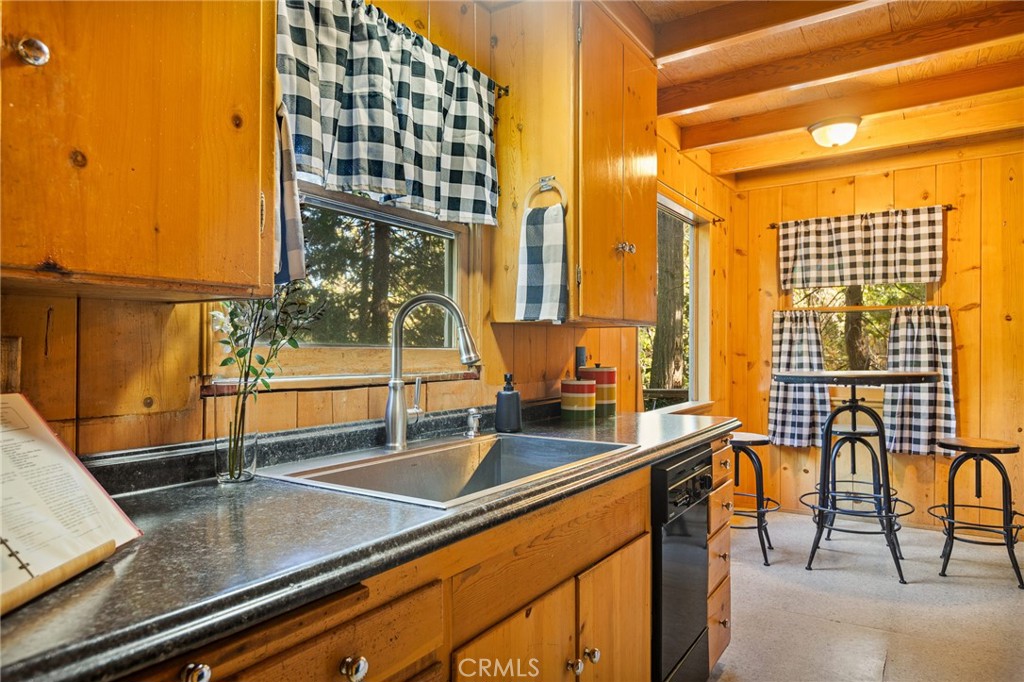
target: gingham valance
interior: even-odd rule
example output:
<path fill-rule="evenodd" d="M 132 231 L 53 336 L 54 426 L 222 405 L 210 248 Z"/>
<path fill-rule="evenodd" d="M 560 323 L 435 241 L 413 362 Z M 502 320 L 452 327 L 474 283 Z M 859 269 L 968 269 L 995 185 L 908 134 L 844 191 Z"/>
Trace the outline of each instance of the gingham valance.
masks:
<path fill-rule="evenodd" d="M 939 371 L 942 376 L 938 384 L 891 385 L 885 387 L 884 412 L 887 434 L 887 448 L 895 453 L 931 454 L 936 452 L 936 440 L 956 436 L 956 421 L 952 388 L 952 326 L 949 308 L 945 306 L 919 306 L 893 309 L 888 344 L 888 369 L 895 371 Z"/>
<path fill-rule="evenodd" d="M 943 205 L 784 222 L 779 225 L 779 263 L 781 289 L 887 283 L 936 282 L 942 277 L 942 253 Z"/>
<path fill-rule="evenodd" d="M 782 446 L 805 447 L 819 444 L 822 427 L 829 414 L 829 395 L 827 386 L 818 384 L 788 384 L 772 381 L 769 396 L 768 435 L 773 444 Z M 824 367 L 819 315 L 816 311 L 801 310 L 773 311 L 772 336 L 772 372 L 822 371 Z"/>
<path fill-rule="evenodd" d="M 281 78 L 284 102 L 291 117 L 298 177 L 331 190 L 367 193 L 380 201 L 424 212 L 446 221 L 496 225 L 497 181 L 493 135 L 495 84 L 489 77 L 361 0 L 278 0 L 277 68 Z"/>

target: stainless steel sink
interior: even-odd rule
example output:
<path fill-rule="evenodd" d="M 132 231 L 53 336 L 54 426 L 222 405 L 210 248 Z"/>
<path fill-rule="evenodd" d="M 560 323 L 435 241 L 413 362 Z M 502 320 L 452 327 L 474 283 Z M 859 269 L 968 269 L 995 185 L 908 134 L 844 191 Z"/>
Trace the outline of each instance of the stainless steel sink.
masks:
<path fill-rule="evenodd" d="M 557 472 L 616 450 L 627 450 L 636 446 L 611 443 L 501 434 L 432 444 L 411 450 L 388 454 L 382 449 L 272 467 L 261 471 L 263 475 L 367 495 L 444 509 Z"/>

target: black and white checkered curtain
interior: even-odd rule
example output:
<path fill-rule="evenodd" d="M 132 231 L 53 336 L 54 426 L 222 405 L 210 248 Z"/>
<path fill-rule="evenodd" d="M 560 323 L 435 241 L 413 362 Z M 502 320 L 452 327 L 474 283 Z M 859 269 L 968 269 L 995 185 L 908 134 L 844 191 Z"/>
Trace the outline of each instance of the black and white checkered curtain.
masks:
<path fill-rule="evenodd" d="M 806 384 L 785 384 L 773 381 L 770 387 L 768 424 L 769 438 L 774 445 L 801 447 L 819 445 L 821 430 L 829 413 L 829 395 L 827 386 Z M 824 370 L 824 366 L 818 314 L 815 310 L 774 311 L 772 330 L 772 372 Z"/>
<path fill-rule="evenodd" d="M 784 222 L 779 227 L 779 262 L 780 284 L 782 289 L 888 283 L 938 282 L 942 275 L 942 252 L 943 206 L 937 206 Z"/>
<path fill-rule="evenodd" d="M 937 439 L 956 436 L 956 422 L 952 386 L 952 325 L 948 306 L 922 306 L 893 309 L 888 346 L 888 369 L 894 371 L 938 371 L 943 375 L 939 384 L 924 384 L 893 385 L 885 387 L 884 416 L 887 432 L 887 448 L 895 453 L 930 454 L 935 452 Z"/>
<path fill-rule="evenodd" d="M 489 77 L 361 0 L 278 0 L 277 62 L 285 103 L 291 117 L 299 178 L 336 191 L 367 193 L 380 201 L 417 210 L 447 221 L 496 225 L 497 177 L 493 135 L 495 84 Z"/>

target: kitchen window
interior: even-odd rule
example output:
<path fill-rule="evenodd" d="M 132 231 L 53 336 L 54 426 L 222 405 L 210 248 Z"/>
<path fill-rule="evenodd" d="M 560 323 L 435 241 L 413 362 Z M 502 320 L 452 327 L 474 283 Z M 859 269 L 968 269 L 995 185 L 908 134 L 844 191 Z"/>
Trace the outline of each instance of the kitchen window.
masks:
<path fill-rule="evenodd" d="M 698 400 L 707 394 L 708 306 L 707 223 L 693 213 L 665 197 L 659 195 L 657 224 L 658 234 L 657 322 L 655 327 L 640 327 L 639 340 L 645 409 L 649 410 L 668 405 Z"/>
<path fill-rule="evenodd" d="M 473 333 L 479 338 L 479 322 L 471 316 L 481 292 L 469 292 L 469 273 L 480 266 L 471 262 L 472 243 L 480 238 L 477 228 L 440 222 L 411 211 L 385 206 L 365 197 L 323 190 L 300 182 L 300 203 L 306 247 L 307 281 L 316 299 L 327 304 L 325 316 L 299 338 L 299 349 L 284 348 L 278 357 L 280 369 L 272 381 L 276 389 L 335 388 L 386 384 L 390 368 L 390 331 L 397 308 L 412 296 L 429 291 L 445 294 L 456 300 L 466 314 Z M 407 377 L 422 376 L 425 381 L 463 378 L 466 371 L 455 348 L 453 322 L 448 315 L 432 305 L 415 309 L 404 325 L 403 370 Z M 221 358 L 211 349 L 211 374 L 219 373 L 215 363 Z"/>
<path fill-rule="evenodd" d="M 818 310 L 825 368 L 829 370 L 885 370 L 887 365 L 887 347 L 892 307 L 922 305 L 927 302 L 927 288 L 925 284 L 907 283 L 859 285 L 794 289 L 792 293 L 793 308 Z"/>

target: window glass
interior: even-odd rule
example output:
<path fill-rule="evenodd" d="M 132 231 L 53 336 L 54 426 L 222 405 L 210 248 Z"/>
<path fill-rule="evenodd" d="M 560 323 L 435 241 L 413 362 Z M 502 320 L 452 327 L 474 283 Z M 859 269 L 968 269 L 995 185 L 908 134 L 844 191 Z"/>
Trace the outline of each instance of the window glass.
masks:
<path fill-rule="evenodd" d="M 696 268 L 695 225 L 689 220 L 662 205 L 658 207 L 658 269 L 657 288 L 658 314 L 656 327 L 640 327 L 639 338 L 645 410 L 694 399 L 695 337 Z"/>
<path fill-rule="evenodd" d="M 831 370 L 884 370 L 887 365 L 887 347 L 891 307 L 924 304 L 927 297 L 926 284 L 906 284 L 854 285 L 849 286 L 796 289 L 792 292 L 794 308 L 814 308 L 820 311 L 822 342 L 825 368 Z"/>
<path fill-rule="evenodd" d="M 371 220 L 320 204 L 307 197 L 301 204 L 306 246 L 307 279 L 318 301 L 324 301 L 327 307 L 323 318 L 299 339 L 305 345 L 334 346 L 352 345 L 371 346 L 389 344 L 390 325 L 399 306 L 414 295 L 426 292 L 436 292 L 454 296 L 455 238 L 405 226 L 400 227 L 382 220 Z M 403 341 L 407 347 L 435 348 L 452 346 L 449 317 L 436 306 L 425 306 L 414 311 L 405 324 Z"/>

